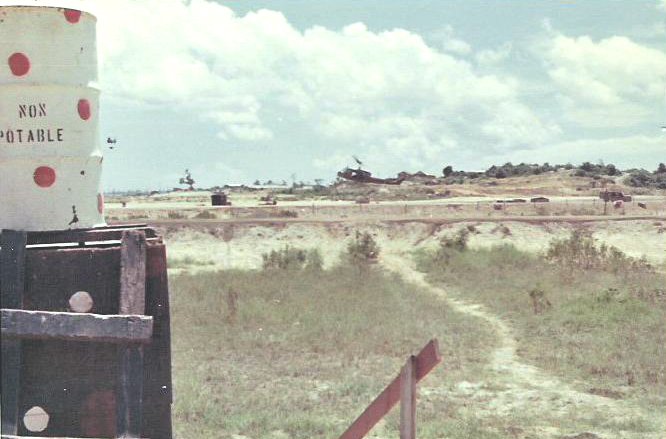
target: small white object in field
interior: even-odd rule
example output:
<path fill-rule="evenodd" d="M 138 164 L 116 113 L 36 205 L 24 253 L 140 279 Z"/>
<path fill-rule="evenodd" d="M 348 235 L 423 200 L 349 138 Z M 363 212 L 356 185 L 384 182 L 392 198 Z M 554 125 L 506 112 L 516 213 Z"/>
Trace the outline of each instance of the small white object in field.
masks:
<path fill-rule="evenodd" d="M 23 418 L 23 422 L 27 430 L 34 432 L 42 432 L 47 428 L 50 418 L 47 412 L 41 407 L 37 406 L 32 406 L 25 414 Z"/>
<path fill-rule="evenodd" d="M 69 305 L 72 311 L 79 313 L 85 313 L 89 312 L 92 308 L 94 303 L 92 298 L 88 292 L 82 291 L 78 291 L 71 296 L 69 300 Z"/>

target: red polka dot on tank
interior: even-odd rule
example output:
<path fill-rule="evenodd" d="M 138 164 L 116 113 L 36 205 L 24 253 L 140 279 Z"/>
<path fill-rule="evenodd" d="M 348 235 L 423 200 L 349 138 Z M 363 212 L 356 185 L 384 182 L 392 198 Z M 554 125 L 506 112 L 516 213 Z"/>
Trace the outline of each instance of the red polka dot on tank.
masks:
<path fill-rule="evenodd" d="M 79 22 L 82 13 L 78 10 L 69 9 L 65 9 L 64 14 L 65 17 L 68 22 L 74 24 Z"/>
<path fill-rule="evenodd" d="M 36 168 L 33 175 L 33 178 L 36 184 L 40 187 L 45 188 L 49 187 L 53 185 L 56 179 L 56 174 L 54 169 L 50 167 L 46 166 L 41 166 Z"/>
<path fill-rule="evenodd" d="M 81 119 L 86 120 L 90 119 L 91 113 L 90 102 L 86 99 L 81 99 L 78 101 L 77 110 L 79 115 Z"/>
<path fill-rule="evenodd" d="M 101 193 L 97 195 L 97 204 L 98 212 L 101 214 L 103 214 L 104 210 L 104 197 Z"/>
<path fill-rule="evenodd" d="M 30 68 L 30 61 L 28 57 L 22 53 L 18 52 L 11 55 L 8 59 L 8 63 L 11 71 L 13 75 L 17 76 L 21 76 L 25 75 L 29 72 Z"/>

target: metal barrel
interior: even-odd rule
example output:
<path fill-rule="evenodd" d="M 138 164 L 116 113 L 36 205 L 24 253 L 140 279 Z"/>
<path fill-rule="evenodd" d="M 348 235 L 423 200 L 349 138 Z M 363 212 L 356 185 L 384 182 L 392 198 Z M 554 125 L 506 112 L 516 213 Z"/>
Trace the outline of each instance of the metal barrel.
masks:
<path fill-rule="evenodd" d="M 76 10 L 53 7 L 21 6 L 0 6 L 0 228 L 36 231 L 94 227 L 104 225 L 101 184 L 102 154 L 99 142 L 99 91 L 95 86 L 97 80 L 96 19 L 90 14 Z"/>

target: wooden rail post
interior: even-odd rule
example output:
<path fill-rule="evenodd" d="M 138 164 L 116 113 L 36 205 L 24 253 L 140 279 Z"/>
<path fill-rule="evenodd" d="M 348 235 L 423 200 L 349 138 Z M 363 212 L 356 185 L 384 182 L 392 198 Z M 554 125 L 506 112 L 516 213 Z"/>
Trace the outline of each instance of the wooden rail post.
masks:
<path fill-rule="evenodd" d="M 0 308 L 22 309 L 25 278 L 25 261 L 27 237 L 26 232 L 22 232 L 10 230 L 2 230 L 0 245 L 2 246 L 0 257 Z M 1 342 L 1 386 L 0 390 L 1 396 L 1 430 L 3 434 L 17 434 L 19 418 L 18 413 L 19 406 L 20 374 L 22 350 L 21 340 L 3 338 Z"/>
<path fill-rule="evenodd" d="M 401 372 L 372 402 L 364 411 L 347 429 L 340 437 L 340 439 L 362 439 L 391 409 L 400 399 L 402 408 L 401 415 L 401 438 L 413 439 L 415 435 L 415 385 L 429 373 L 441 360 L 437 339 L 432 339 L 416 356 L 412 356 Z M 409 389 L 403 389 L 403 379 L 407 382 Z M 403 425 L 407 434 L 411 432 L 412 436 L 403 436 Z"/>
<path fill-rule="evenodd" d="M 119 438 L 140 438 L 143 388 L 143 350 L 142 346 L 129 345 L 119 347 L 120 365 L 117 407 L 117 432 Z M 119 314 L 145 314 L 146 250 L 146 240 L 145 233 L 141 231 L 131 230 L 123 232 L 121 242 L 120 304 L 119 309 Z"/>
<path fill-rule="evenodd" d="M 416 362 L 416 358 L 413 354 L 408 359 L 402 370 L 400 378 L 401 382 L 400 409 L 400 439 L 416 439 L 416 370 L 417 366 Z"/>

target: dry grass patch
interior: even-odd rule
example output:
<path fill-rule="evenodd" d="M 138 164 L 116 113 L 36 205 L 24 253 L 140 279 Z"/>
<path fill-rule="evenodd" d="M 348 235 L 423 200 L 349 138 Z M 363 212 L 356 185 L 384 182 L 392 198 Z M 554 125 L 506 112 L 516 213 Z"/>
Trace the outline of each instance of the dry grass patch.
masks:
<path fill-rule="evenodd" d="M 340 434 L 372 399 L 398 372 L 407 354 L 415 352 L 431 337 L 439 338 L 445 362 L 423 382 L 424 386 L 448 387 L 463 379 L 471 379 L 481 371 L 496 340 L 487 330 L 449 308 L 438 298 L 403 283 L 398 277 L 387 274 L 374 265 L 362 271 L 346 264 L 327 271 L 304 268 L 255 271 L 229 271 L 173 276 L 171 280 L 175 400 L 174 411 L 176 436 L 183 438 L 210 438 L 231 437 L 235 434 L 247 437 L 333 438 Z M 475 422 L 464 423 L 456 408 L 451 406 L 444 391 L 421 395 L 419 402 L 420 438 L 439 438 L 445 431 L 450 438 L 468 438 L 471 430 L 479 438 L 502 438 L 491 428 Z M 397 417 L 395 412 L 375 432 L 385 437 L 397 437 Z"/>
<path fill-rule="evenodd" d="M 513 326 L 519 339 L 519 354 L 531 362 L 568 380 L 576 378 L 588 383 L 584 391 L 606 391 L 623 398 L 635 398 L 641 402 L 659 407 L 666 398 L 666 293 L 663 274 L 643 260 L 631 259 L 615 248 L 599 245 L 588 237 L 575 234 L 567 240 L 554 241 L 546 255 L 530 255 L 508 245 L 476 250 L 453 250 L 444 245 L 435 253 L 418 254 L 421 269 L 428 272 L 431 281 L 446 285 L 453 294 L 475 302 L 483 303 Z"/>

